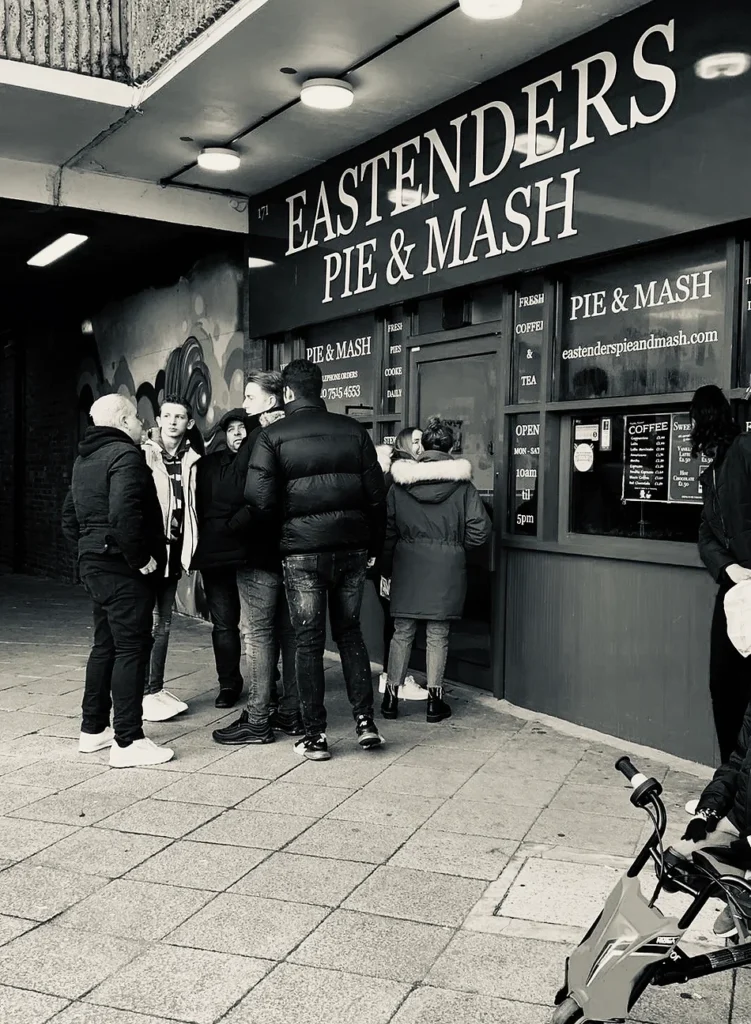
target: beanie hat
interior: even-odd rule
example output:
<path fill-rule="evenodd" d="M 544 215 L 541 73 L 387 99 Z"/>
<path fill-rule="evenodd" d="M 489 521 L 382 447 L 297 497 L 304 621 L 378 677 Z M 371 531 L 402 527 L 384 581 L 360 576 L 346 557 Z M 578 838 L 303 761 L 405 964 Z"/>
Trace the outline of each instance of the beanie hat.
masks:
<path fill-rule="evenodd" d="M 230 410 L 223 415 L 218 425 L 220 429 L 226 432 L 228 426 L 231 422 L 240 421 L 249 432 L 251 428 L 250 418 L 243 408 L 236 408 Z"/>

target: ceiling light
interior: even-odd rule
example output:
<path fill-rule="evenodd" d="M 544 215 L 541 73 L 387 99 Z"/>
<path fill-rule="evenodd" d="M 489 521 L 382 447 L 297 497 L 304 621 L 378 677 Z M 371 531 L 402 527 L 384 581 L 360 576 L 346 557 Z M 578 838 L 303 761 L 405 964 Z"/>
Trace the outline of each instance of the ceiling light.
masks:
<path fill-rule="evenodd" d="M 43 267 L 49 265 L 67 254 L 88 240 L 88 236 L 74 233 L 67 233 L 43 249 L 26 262 L 30 266 Z"/>
<path fill-rule="evenodd" d="M 248 267 L 251 269 L 255 269 L 274 265 L 273 261 L 259 257 L 251 256 L 248 260 Z"/>
<path fill-rule="evenodd" d="M 237 169 L 240 165 L 240 156 L 236 151 L 230 148 L 210 147 L 202 150 L 199 154 L 197 160 L 199 166 L 203 169 L 213 171 L 232 171 Z"/>
<path fill-rule="evenodd" d="M 554 150 L 557 144 L 557 140 L 553 136 L 538 132 L 535 136 L 536 144 L 536 156 L 542 156 Z M 521 133 L 516 136 L 513 148 L 515 152 L 528 156 L 530 148 L 530 135 L 526 133 Z"/>
<path fill-rule="evenodd" d="M 490 20 L 509 17 L 517 13 L 523 5 L 523 0 L 459 0 L 460 9 L 469 17 L 481 20 Z"/>
<path fill-rule="evenodd" d="M 407 208 L 420 205 L 422 201 L 422 192 L 418 189 L 402 188 L 404 189 L 391 189 L 387 194 L 388 200 L 395 206 L 399 206 L 403 208 Z"/>
<path fill-rule="evenodd" d="M 352 105 L 354 101 L 354 91 L 351 84 L 337 79 L 318 78 L 310 79 L 303 84 L 300 97 L 305 105 L 319 109 L 332 110 L 344 109 Z"/>
<path fill-rule="evenodd" d="M 697 76 L 702 79 L 709 80 L 720 78 L 733 78 L 745 74 L 751 67 L 751 55 L 744 52 L 727 52 L 706 56 L 695 63 L 694 69 Z"/>
<path fill-rule="evenodd" d="M 91 320 L 84 320 L 81 325 L 81 333 L 86 335 L 90 335 L 94 333 L 94 329 L 93 324 Z"/>

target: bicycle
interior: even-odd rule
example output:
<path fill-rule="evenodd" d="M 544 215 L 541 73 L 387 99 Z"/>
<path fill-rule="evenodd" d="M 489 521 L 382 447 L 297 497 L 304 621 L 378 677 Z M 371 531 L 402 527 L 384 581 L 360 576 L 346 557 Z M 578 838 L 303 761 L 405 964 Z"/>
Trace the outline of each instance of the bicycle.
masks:
<path fill-rule="evenodd" d="M 745 879 L 745 872 L 714 860 L 707 851 L 695 851 L 690 862 L 664 849 L 663 842 L 667 821 L 660 782 L 642 775 L 627 757 L 620 757 L 615 766 L 632 785 L 631 804 L 647 812 L 654 825 L 653 834 L 613 890 L 604 907 L 575 951 L 567 959 L 564 985 L 557 995 L 551 1024 L 622 1024 L 647 987 L 678 984 L 751 964 L 751 941 L 693 956 L 681 950 L 678 944 L 709 899 L 716 895 L 726 900 L 739 927 L 739 936 L 750 939 L 751 922 L 734 895 L 739 892 L 751 899 L 751 883 Z M 661 892 L 683 891 L 694 898 L 680 918 L 666 917 L 655 904 Z M 650 900 L 643 895 L 639 876 L 651 860 L 654 864 L 658 883 Z"/>

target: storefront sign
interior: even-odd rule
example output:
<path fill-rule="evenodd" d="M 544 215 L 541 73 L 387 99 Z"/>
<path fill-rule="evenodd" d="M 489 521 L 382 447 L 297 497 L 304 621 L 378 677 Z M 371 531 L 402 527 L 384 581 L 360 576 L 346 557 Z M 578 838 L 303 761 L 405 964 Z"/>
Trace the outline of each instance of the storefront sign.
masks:
<path fill-rule="evenodd" d="M 687 413 L 629 415 L 624 417 L 624 456 L 622 497 L 624 501 L 643 501 L 667 503 L 701 504 L 702 498 L 699 478 L 709 461 L 691 458 L 691 421 Z"/>
<path fill-rule="evenodd" d="M 511 459 L 514 487 L 510 505 L 510 533 L 535 536 L 537 532 L 538 500 L 538 476 L 540 460 L 540 416 L 535 414 L 517 415 L 513 420 L 512 455 Z"/>
<path fill-rule="evenodd" d="M 748 0 L 717 0 L 710 12 L 701 0 L 655 0 L 536 60 L 489 81 L 290 182 L 253 199 L 248 213 L 251 251 L 274 261 L 264 272 L 264 288 L 251 289 L 251 331 L 260 336 L 599 253 L 751 217 L 747 170 L 751 163 L 751 134 L 737 130 L 738 113 L 751 98 L 751 74 L 735 78 L 731 87 L 697 79 L 692 66 L 707 53 L 707 26 L 720 26 L 713 48 L 733 50 L 746 33 Z"/>
<path fill-rule="evenodd" d="M 512 400 L 521 403 L 540 401 L 542 393 L 541 365 L 543 347 L 550 319 L 550 304 L 547 300 L 547 292 L 544 280 L 539 277 L 525 280 L 514 296 L 514 388 Z"/>
<path fill-rule="evenodd" d="M 563 400 L 691 391 L 702 384 L 718 381 L 730 338 L 726 326 L 727 267 L 725 242 L 706 243 L 692 250 L 652 255 L 575 275 L 566 282 L 564 290 L 564 326 L 558 361 L 559 398 Z"/>
<path fill-rule="evenodd" d="M 385 348 L 383 362 L 383 369 L 384 379 L 382 391 L 382 413 L 400 415 L 403 407 L 404 377 L 403 373 L 404 359 L 404 345 L 406 334 L 404 324 L 404 314 L 401 306 L 390 310 L 386 323 Z"/>
<path fill-rule="evenodd" d="M 372 416 L 373 363 L 376 329 L 374 317 L 361 317 L 342 321 L 320 328 L 311 329 L 306 340 L 306 358 L 320 365 L 323 378 L 322 396 L 330 412 L 341 413 L 361 418 Z"/>

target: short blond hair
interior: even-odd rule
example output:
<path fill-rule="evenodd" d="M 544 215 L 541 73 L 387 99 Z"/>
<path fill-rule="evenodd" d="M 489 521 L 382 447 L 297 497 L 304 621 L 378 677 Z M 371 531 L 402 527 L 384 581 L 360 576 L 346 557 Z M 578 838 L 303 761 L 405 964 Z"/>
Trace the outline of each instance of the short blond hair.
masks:
<path fill-rule="evenodd" d="M 110 394 L 97 399 L 90 408 L 90 416 L 95 426 L 119 427 L 124 416 L 136 411 L 135 403 L 129 397 L 119 394 Z"/>

